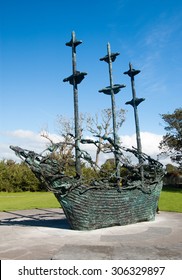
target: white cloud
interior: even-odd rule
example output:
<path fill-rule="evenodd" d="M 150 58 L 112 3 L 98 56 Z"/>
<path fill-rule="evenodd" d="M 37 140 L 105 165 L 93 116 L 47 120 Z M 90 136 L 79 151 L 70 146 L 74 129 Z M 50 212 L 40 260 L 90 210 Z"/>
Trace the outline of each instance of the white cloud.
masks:
<path fill-rule="evenodd" d="M 41 133 L 36 133 L 32 131 L 19 129 L 19 130 L 1 132 L 0 134 L 1 138 L 0 143 L 0 159 L 12 159 L 16 161 L 18 160 L 17 156 L 14 153 L 9 147 L 11 145 L 15 146 L 19 146 L 26 149 L 32 150 L 39 153 L 43 151 L 47 146 L 50 142 L 48 140 L 41 136 Z M 55 142 L 59 142 L 61 137 L 55 134 L 50 134 L 50 138 Z"/>
<path fill-rule="evenodd" d="M 160 152 L 158 147 L 160 142 L 162 139 L 162 135 L 160 135 L 148 132 L 142 132 L 140 133 L 142 146 L 142 151 L 147 154 L 154 157 L 155 156 Z M 128 148 L 133 146 L 136 147 L 136 134 L 134 134 L 130 136 L 129 135 L 121 136 L 122 145 L 128 147 Z"/>
<path fill-rule="evenodd" d="M 27 139 L 34 138 L 35 136 L 37 137 L 38 135 L 38 137 L 40 136 L 31 131 L 27 130 L 23 130 L 19 129 L 19 130 L 12 131 L 8 131 L 4 133 L 5 135 L 17 138 L 21 138 L 25 139 L 29 138 Z"/>
<path fill-rule="evenodd" d="M 152 132 L 141 132 L 141 135 L 142 151 L 145 153 L 155 159 L 158 159 L 158 154 L 162 152 L 161 151 L 159 148 L 159 143 L 161 142 L 163 135 L 151 133 Z M 138 146 L 136 144 L 136 134 L 132 134 L 134 135 L 127 135 L 121 136 L 122 145 L 128 148 L 134 147 Z M 171 163 L 171 161 L 169 157 L 161 157 L 160 155 L 159 160 L 163 165 L 166 165 L 167 163 Z"/>
<path fill-rule="evenodd" d="M 47 146 L 50 142 L 48 140 L 41 136 L 41 133 L 36 133 L 32 131 L 26 130 L 17 130 L 13 131 L 10 131 L 2 133 L 1 134 L 0 149 L 1 153 L 0 155 L 0 159 L 12 159 L 17 161 L 19 159 L 15 155 L 13 151 L 9 147 L 10 145 L 19 146 L 26 149 L 32 150 L 39 153 L 43 151 Z M 141 132 L 142 148 L 143 152 L 156 159 L 160 151 L 158 147 L 160 142 L 162 138 L 162 135 L 160 135 L 148 132 Z M 133 146 L 136 147 L 136 135 L 134 134 L 132 135 L 125 135 L 120 137 L 122 142 L 122 146 L 129 148 Z M 95 160 L 96 151 L 96 147 L 93 145 L 85 144 L 80 147 L 85 150 L 92 156 L 93 160 Z M 56 134 L 49 134 L 50 139 L 55 143 L 61 141 L 61 136 Z M 104 163 L 106 159 L 114 156 L 111 154 L 103 154 L 103 152 L 100 156 L 99 164 Z M 161 162 L 165 164 L 170 161 L 169 160 L 168 161 L 164 160 Z"/>

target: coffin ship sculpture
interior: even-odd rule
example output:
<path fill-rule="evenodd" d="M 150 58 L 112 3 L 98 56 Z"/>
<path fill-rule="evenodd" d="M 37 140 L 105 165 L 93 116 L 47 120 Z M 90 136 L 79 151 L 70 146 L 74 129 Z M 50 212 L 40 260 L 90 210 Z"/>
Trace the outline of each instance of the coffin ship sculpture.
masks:
<path fill-rule="evenodd" d="M 48 190 L 52 191 L 61 205 L 69 223 L 72 229 L 77 230 L 90 230 L 114 226 L 122 226 L 128 224 L 154 220 L 161 190 L 162 189 L 163 167 L 161 163 L 142 152 L 137 107 L 144 99 L 136 97 L 134 78 L 140 71 L 133 69 L 130 62 L 129 69 L 126 73 L 131 79 L 132 93 L 133 99 L 125 104 L 131 104 L 134 109 L 136 132 L 137 148 L 126 148 L 121 146 L 118 140 L 116 128 L 115 96 L 125 85 L 113 84 L 112 71 L 112 63 L 120 53 L 111 53 L 110 44 L 107 45 L 107 55 L 99 60 L 108 63 L 109 71 L 110 86 L 98 91 L 111 96 L 111 102 L 113 126 L 113 138 L 103 135 L 96 135 L 108 143 L 110 150 L 114 155 L 115 168 L 114 173 L 110 176 L 106 173 L 99 177 L 89 181 L 82 175 L 81 168 L 81 161 L 85 160 L 94 168 L 94 162 L 88 153 L 80 148 L 81 144 L 93 144 L 97 146 L 98 142 L 91 139 L 81 139 L 79 129 L 78 94 L 78 89 L 77 85 L 82 81 L 87 73 L 76 71 L 76 47 L 83 42 L 77 40 L 73 31 L 72 38 L 66 45 L 72 48 L 72 58 L 73 74 L 62 81 L 67 81 L 73 86 L 74 104 L 74 114 L 75 128 L 74 143 L 66 143 L 68 145 L 74 145 L 75 151 L 75 176 L 69 176 L 64 173 L 63 168 L 63 163 L 51 155 L 65 143 L 61 142 L 53 144 L 40 154 L 19 147 L 9 146 L 30 168 L 39 180 L 45 184 Z M 132 165 L 124 154 L 128 153 L 133 154 L 138 160 L 138 164 Z M 127 174 L 122 177 L 120 173 L 121 167 L 126 168 Z"/>

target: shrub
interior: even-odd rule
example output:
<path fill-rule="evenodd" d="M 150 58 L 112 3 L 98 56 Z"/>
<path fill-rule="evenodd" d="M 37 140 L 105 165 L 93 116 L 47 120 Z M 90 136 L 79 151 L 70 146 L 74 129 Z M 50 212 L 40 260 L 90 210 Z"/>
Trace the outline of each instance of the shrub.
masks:
<path fill-rule="evenodd" d="M 0 191 L 12 192 L 29 191 L 39 191 L 43 189 L 44 189 L 44 187 L 38 180 L 29 168 L 23 163 L 17 163 L 11 160 L 4 160 L 0 161 Z"/>

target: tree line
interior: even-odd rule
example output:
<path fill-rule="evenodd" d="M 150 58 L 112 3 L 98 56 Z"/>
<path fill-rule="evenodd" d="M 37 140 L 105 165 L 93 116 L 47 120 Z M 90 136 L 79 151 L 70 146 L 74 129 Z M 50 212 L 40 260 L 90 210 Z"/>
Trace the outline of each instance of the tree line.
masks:
<path fill-rule="evenodd" d="M 4 160 L 0 161 L 0 191 L 3 192 L 9 192 L 34 191 L 40 191 L 45 189 L 45 188 L 39 181 L 25 163 L 16 163 L 15 161 L 11 160 Z"/>
<path fill-rule="evenodd" d="M 46 186 L 38 180 L 30 169 L 24 162 L 18 163 L 12 160 L 2 160 L 0 163 L 0 192 L 19 192 L 28 191 L 32 192 L 39 191 L 47 191 Z M 88 183 L 94 179 L 101 178 L 107 176 L 111 176 L 114 172 L 115 163 L 114 165 L 114 159 L 107 159 L 98 172 L 97 172 L 91 167 L 89 167 L 82 163 L 82 173 L 84 177 Z M 182 171 L 177 167 L 171 164 L 166 164 L 166 174 L 164 178 L 164 185 L 170 185 L 173 187 L 182 185 L 177 182 Z M 69 175 L 74 175 L 74 167 L 72 164 L 70 167 L 68 166 L 65 172 Z M 120 171 L 123 178 L 127 175 L 129 171 L 122 166 Z"/>
<path fill-rule="evenodd" d="M 0 163 L 0 192 L 19 192 L 28 191 L 32 192 L 39 191 L 47 191 L 46 185 L 38 180 L 31 170 L 24 162 L 18 163 L 12 160 L 2 160 Z M 83 176 L 88 183 L 94 179 L 101 178 L 107 176 L 111 176 L 114 171 L 114 159 L 108 159 L 101 167 L 97 173 L 92 167 L 87 166 L 82 162 L 81 166 Z M 70 165 L 66 166 L 65 174 L 70 176 L 74 176 L 75 174 L 74 162 L 70 163 Z M 121 168 L 121 172 L 124 176 L 127 172 L 126 168 Z"/>

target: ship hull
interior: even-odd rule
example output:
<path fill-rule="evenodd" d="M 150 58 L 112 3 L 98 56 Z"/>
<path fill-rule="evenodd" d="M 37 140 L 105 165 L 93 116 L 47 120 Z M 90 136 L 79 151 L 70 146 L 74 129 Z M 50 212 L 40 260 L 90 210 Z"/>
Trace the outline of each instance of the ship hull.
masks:
<path fill-rule="evenodd" d="M 120 226 L 146 221 L 150 221 L 155 219 L 156 211 L 160 194 L 162 188 L 163 176 L 164 172 L 161 164 L 157 161 L 145 155 L 149 162 L 149 164 L 145 166 L 145 174 L 141 181 L 140 171 L 137 167 L 131 166 L 127 166 L 128 172 L 127 176 L 123 177 L 121 181 L 123 185 L 119 187 L 120 182 L 116 181 L 114 177 L 96 179 L 89 182 L 84 178 L 69 176 L 60 171 L 62 167 L 61 162 L 48 156 L 43 156 L 35 153 L 35 152 L 12 146 L 11 149 L 14 150 L 19 157 L 25 161 L 37 178 L 47 186 L 47 189 L 53 192 L 60 203 L 68 220 L 72 229 L 77 230 L 92 230 L 105 227 Z M 87 185 L 84 185 L 86 181 Z"/>
<path fill-rule="evenodd" d="M 103 188 L 105 187 L 97 188 L 90 188 L 83 186 L 78 186 L 63 196 L 58 193 L 54 193 L 61 205 L 69 223 L 72 229 L 77 230 L 91 230 L 108 227 L 117 226 L 121 226 L 146 221 L 150 221 L 155 219 L 156 211 L 160 194 L 162 187 L 162 181 L 152 184 L 147 190 L 133 186 L 135 187 L 126 188 L 122 187 L 119 192 L 116 188 Z"/>

